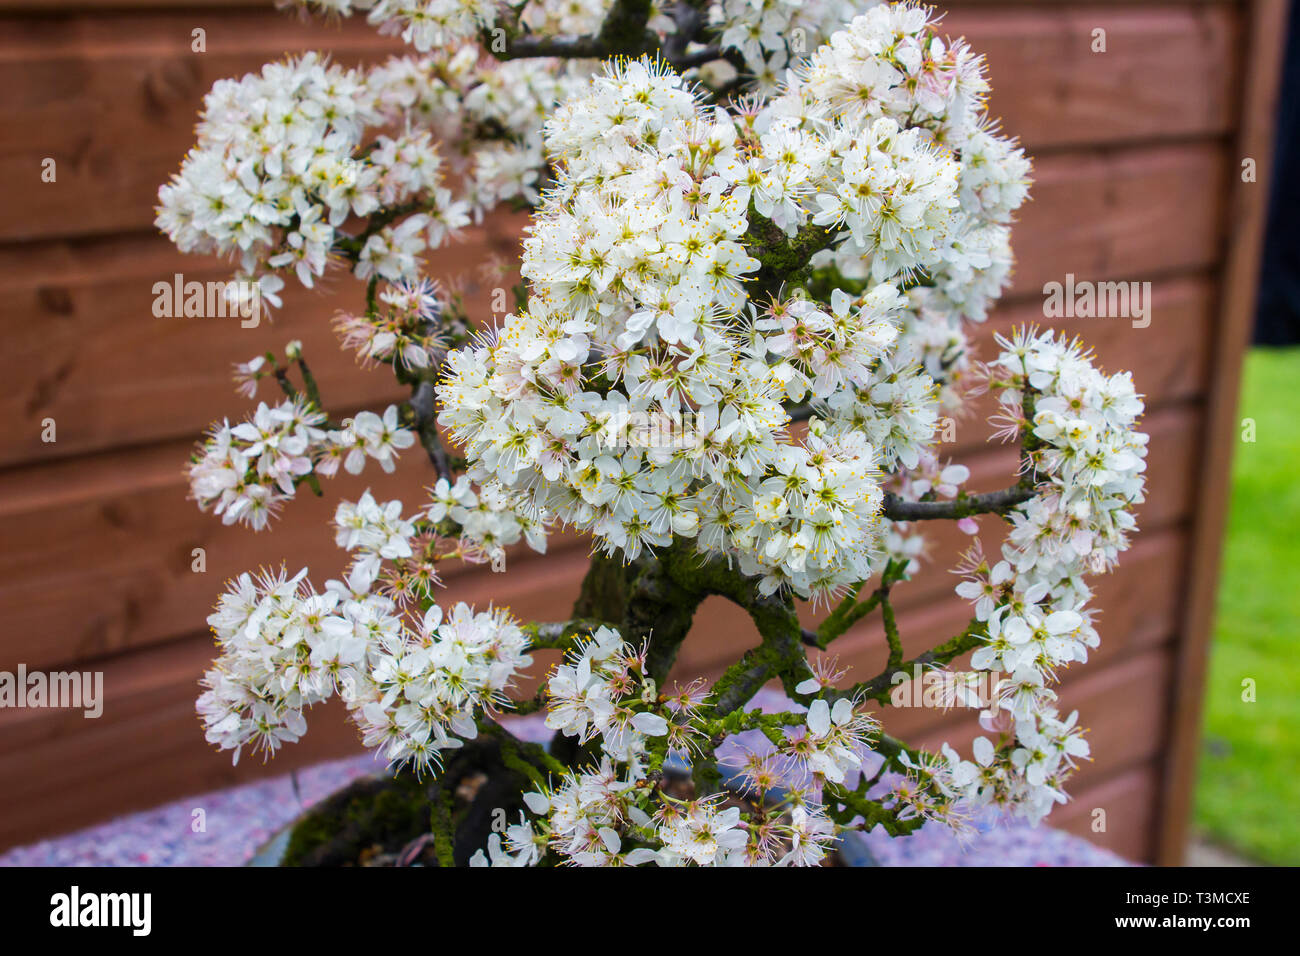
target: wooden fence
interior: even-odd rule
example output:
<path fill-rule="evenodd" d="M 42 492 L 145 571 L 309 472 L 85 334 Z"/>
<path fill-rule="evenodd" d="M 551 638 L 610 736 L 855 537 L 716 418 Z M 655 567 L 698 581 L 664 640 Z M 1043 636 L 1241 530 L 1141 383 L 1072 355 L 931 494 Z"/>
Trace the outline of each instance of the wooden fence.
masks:
<path fill-rule="evenodd" d="M 324 294 L 291 293 L 273 325 L 241 330 L 225 319 L 155 319 L 151 307 L 156 280 L 225 278 L 222 263 L 180 256 L 151 229 L 156 191 L 189 147 L 198 103 L 215 79 L 245 73 L 290 50 L 325 49 L 345 63 L 377 58 L 394 46 L 361 23 L 301 22 L 260 2 L 137 0 L 0 0 L 0 177 L 6 193 L 0 240 L 0 668 L 103 670 L 107 705 L 97 721 L 65 710 L 0 710 L 0 848 L 360 748 L 338 707 L 313 713 L 309 735 L 269 765 L 231 763 L 204 744 L 193 710 L 197 679 L 213 653 L 203 620 L 227 576 L 260 564 L 308 565 L 320 579 L 342 567 L 325 521 L 335 502 L 364 488 L 414 501 L 421 492 L 411 471 L 331 482 L 326 500 L 298 500 L 270 533 L 226 529 L 186 501 L 182 464 L 206 423 L 243 407 L 230 388 L 230 363 L 301 338 L 332 411 L 400 398 L 391 378 L 359 370 L 337 347 L 325 318 L 356 299 L 356 286 L 340 278 Z M 993 333 L 1042 318 L 1042 285 L 1073 272 L 1080 279 L 1153 282 L 1153 323 L 1139 330 L 1123 319 L 1072 319 L 1049 323 L 1087 337 L 1106 369 L 1130 368 L 1148 403 L 1149 492 L 1135 546 L 1098 590 L 1103 647 L 1087 665 L 1069 671 L 1061 695 L 1091 729 L 1093 753 L 1052 822 L 1136 860 L 1178 861 L 1186 825 L 1201 686 L 1232 445 L 1239 360 L 1248 333 L 1269 158 L 1271 107 L 1285 21 L 1285 0 L 1244 3 L 952 2 L 945 27 L 987 55 L 995 89 L 990 108 L 1036 159 L 1036 186 L 1015 232 L 1015 287 L 978 337 L 987 356 Z M 448 598 L 509 603 L 520 615 L 548 619 L 567 616 L 587 554 L 581 540 L 560 538 L 547 557 L 512 553 L 509 574 L 454 573 Z M 952 529 L 932 533 L 934 562 L 895 595 L 909 654 L 962 627 L 968 613 L 945 570 L 960 536 Z M 678 663 L 680 672 L 714 673 L 755 638 L 745 617 L 716 599 L 704 606 Z M 499 219 L 477 229 L 436 263 L 438 271 L 470 273 L 490 255 L 515 256 L 519 219 Z M 946 452 L 971 465 L 975 489 L 1005 485 L 1014 453 L 982 445 L 987 429 L 975 418 Z M 890 712 L 891 731 L 924 742 L 969 739 L 972 723 L 930 708 Z M 875 674 L 887 654 L 878 628 L 862 626 L 835 646 L 841 663 Z M 469 307 L 487 312 L 489 290 L 469 285 Z M 1242 159 L 1257 160 L 1257 182 L 1241 183 Z M 207 573 L 191 571 L 193 548 L 206 549 Z M 191 52 L 191 30 L 206 30 L 206 53 Z M 56 160 L 56 182 L 40 179 L 44 159 Z M 1093 833 L 1094 808 L 1106 809 L 1107 829 Z M 1105 30 L 1105 52 L 1093 52 L 1095 30 Z M 42 440 L 52 418 L 56 441 Z"/>

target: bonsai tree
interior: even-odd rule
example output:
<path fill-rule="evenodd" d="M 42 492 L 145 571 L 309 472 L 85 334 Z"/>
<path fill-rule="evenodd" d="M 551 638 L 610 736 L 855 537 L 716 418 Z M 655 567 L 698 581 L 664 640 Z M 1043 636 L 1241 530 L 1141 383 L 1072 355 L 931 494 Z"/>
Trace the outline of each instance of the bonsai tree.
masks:
<path fill-rule="evenodd" d="M 411 388 L 405 403 L 334 421 L 296 342 L 237 367 L 245 391 L 280 390 L 239 423 L 216 423 L 189 465 L 193 498 L 225 521 L 264 530 L 306 486 L 318 494 L 337 471 L 392 470 L 422 447 L 407 500 L 340 502 L 335 539 L 348 556 L 335 581 L 264 571 L 233 580 L 209 619 L 220 651 L 197 704 L 209 742 L 271 754 L 303 734 L 310 707 L 336 695 L 392 773 L 353 786 L 300 821 L 289 842 L 289 862 L 349 861 L 375 844 L 442 864 L 819 864 L 846 829 L 908 834 L 931 820 L 960 830 L 969 808 L 994 804 L 1037 821 L 1066 799 L 1063 785 L 1089 747 L 1079 726 L 1055 707 L 1056 674 L 1099 645 L 1087 576 L 1108 571 L 1127 546 L 1142 493 L 1146 437 L 1133 427 L 1144 408 L 1128 374 L 1103 375 L 1081 344 L 1031 329 L 997 339 L 998 353 L 976 362 L 966 338 L 1009 282 L 1011 219 L 1027 196 L 1031 164 L 986 114 L 984 63 L 963 41 L 944 39 L 929 8 L 848 0 L 579 0 L 302 0 L 313 11 L 367 17 L 416 51 L 361 70 L 306 55 L 215 86 L 206 99 L 195 145 L 160 196 L 157 225 L 183 250 L 224 253 L 238 264 L 230 294 L 278 308 L 281 287 L 350 272 L 359 282 L 356 311 L 335 319 L 342 346 Z M 591 562 L 570 620 L 521 622 L 503 610 L 439 604 L 440 568 L 450 560 L 503 563 L 504 549 L 520 542 L 540 552 L 559 527 L 591 536 Z M 925 522 L 954 520 L 972 534 L 981 515 L 1006 524 L 1001 554 L 953 556 L 973 614 L 964 630 L 908 660 L 892 602 L 918 568 Z M 531 207 L 513 313 L 496 328 L 428 278 L 424 257 L 500 206 Z M 877 717 L 896 686 L 924 671 L 944 680 L 952 703 L 978 707 L 984 731 L 968 754 L 921 751 L 886 733 Z M 984 390 L 997 396 L 993 440 L 1019 444 L 1019 468 L 999 490 L 968 491 L 969 470 L 939 455 L 940 424 Z M 759 639 L 714 682 L 667 683 L 700 602 L 717 594 L 747 611 Z M 878 612 L 889 648 L 883 671 L 853 682 L 807 656 Z M 564 651 L 535 698 L 514 701 L 509 692 L 538 647 Z M 542 711 L 555 739 L 545 747 L 516 738 L 499 718 Z M 788 701 L 779 712 L 752 705 L 756 692 L 778 680 Z M 801 626 L 800 601 L 821 615 L 815 629 Z M 989 700 L 970 693 L 981 674 L 996 688 Z M 973 651 L 968 673 L 947 666 Z"/>

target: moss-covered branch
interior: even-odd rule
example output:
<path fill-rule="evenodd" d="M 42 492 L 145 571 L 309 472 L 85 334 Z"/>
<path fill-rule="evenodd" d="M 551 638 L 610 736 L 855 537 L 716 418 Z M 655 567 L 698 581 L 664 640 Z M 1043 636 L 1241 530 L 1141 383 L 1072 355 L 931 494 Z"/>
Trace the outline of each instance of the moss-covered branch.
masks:
<path fill-rule="evenodd" d="M 1031 498 L 1038 492 L 1032 484 L 1019 483 L 1004 489 L 977 495 L 960 494 L 956 499 L 941 501 L 907 501 L 890 492 L 885 493 L 882 515 L 894 521 L 909 521 L 944 519 L 953 520 L 985 514 L 995 514 L 1004 515 Z"/>
<path fill-rule="evenodd" d="M 816 253 L 832 244 L 838 231 L 810 223 L 802 226 L 792 238 L 779 227 L 751 206 L 748 213 L 749 227 L 745 240 L 747 251 L 760 262 L 760 267 L 747 283 L 750 296 L 753 300 L 776 295 L 785 284 L 798 280 Z"/>

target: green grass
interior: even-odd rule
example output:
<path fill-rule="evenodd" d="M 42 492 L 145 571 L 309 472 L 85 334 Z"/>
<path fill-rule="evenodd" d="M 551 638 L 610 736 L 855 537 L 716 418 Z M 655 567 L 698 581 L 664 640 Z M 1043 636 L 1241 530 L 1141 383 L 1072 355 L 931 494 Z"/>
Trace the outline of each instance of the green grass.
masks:
<path fill-rule="evenodd" d="M 1300 348 L 1254 350 L 1247 356 L 1239 418 L 1255 422 L 1255 442 L 1243 441 L 1236 448 L 1232 471 L 1232 495 L 1205 703 L 1205 719 L 1196 795 L 1196 826 L 1206 837 L 1263 863 L 1300 865 L 1300 399 Z M 1244 679 L 1254 680 L 1256 702 L 1242 701 Z"/>

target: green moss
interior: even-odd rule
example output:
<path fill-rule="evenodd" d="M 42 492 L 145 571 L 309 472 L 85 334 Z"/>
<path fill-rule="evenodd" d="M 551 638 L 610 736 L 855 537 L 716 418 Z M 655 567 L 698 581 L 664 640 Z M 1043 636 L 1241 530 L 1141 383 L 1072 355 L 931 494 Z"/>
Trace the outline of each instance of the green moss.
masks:
<path fill-rule="evenodd" d="M 635 56 L 652 48 L 646 26 L 652 10 L 651 0 L 620 0 L 610 10 L 599 31 L 599 40 L 605 49 L 631 56 Z"/>
<path fill-rule="evenodd" d="M 593 618 L 614 622 L 620 621 L 624 615 L 628 586 L 626 569 L 623 562 L 597 552 L 591 558 L 589 566 L 581 586 L 580 596 L 575 604 L 573 614 L 574 618 Z"/>
<path fill-rule="evenodd" d="M 348 865 L 355 863 L 364 850 L 377 844 L 389 848 L 402 845 L 428 831 L 428 794 L 426 786 L 407 773 L 400 773 L 391 778 L 375 777 L 359 780 L 334 794 L 302 815 L 293 827 L 282 862 L 283 866 L 315 866 Z"/>
<path fill-rule="evenodd" d="M 835 232 L 813 224 L 806 225 L 791 238 L 751 204 L 748 214 L 749 227 L 746 239 L 747 251 L 759 261 L 761 267 L 749 281 L 751 297 L 756 299 L 765 294 L 775 294 L 783 284 L 794 285 L 809 278 L 808 262 L 815 253 L 829 244 Z"/>

